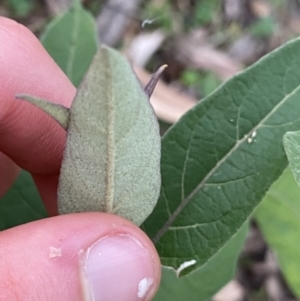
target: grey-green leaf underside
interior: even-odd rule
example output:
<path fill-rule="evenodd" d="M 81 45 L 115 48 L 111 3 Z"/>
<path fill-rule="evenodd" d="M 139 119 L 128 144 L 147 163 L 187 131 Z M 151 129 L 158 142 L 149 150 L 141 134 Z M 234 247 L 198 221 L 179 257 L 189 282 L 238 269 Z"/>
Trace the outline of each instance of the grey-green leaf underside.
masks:
<path fill-rule="evenodd" d="M 81 211 L 93 211 L 97 210 L 114 213 L 129 219 L 137 224 L 141 224 L 153 209 L 158 199 L 160 186 L 160 140 L 158 124 L 150 103 L 126 59 L 117 52 L 103 46 L 96 55 L 78 91 L 71 108 L 67 140 L 60 176 L 58 193 L 59 197 L 59 208 L 62 213 Z M 84 194 L 85 199 L 81 200 Z"/>
<path fill-rule="evenodd" d="M 152 211 L 158 199 L 161 181 L 160 176 L 160 139 L 158 123 L 146 93 L 142 89 L 136 77 L 126 59 L 119 53 L 103 46 L 97 53 L 78 90 L 69 112 L 66 144 L 60 174 L 58 192 L 58 207 L 60 213 L 95 211 L 110 212 L 124 217 L 139 225 L 145 220 Z M 25 100 L 35 104 L 61 123 L 65 116 L 60 107 L 35 98 L 27 96 Z"/>
<path fill-rule="evenodd" d="M 162 158 L 161 162 L 162 186 L 160 197 L 157 205 L 153 212 L 143 225 L 143 228 L 155 243 L 163 265 L 171 266 L 176 269 L 184 262 L 194 259 L 197 263 L 183 272 L 187 273 L 206 263 L 238 230 L 261 200 L 271 185 L 280 175 L 287 165 L 287 161 L 283 147 L 282 139 L 285 132 L 300 129 L 300 40 L 296 39 L 270 54 L 226 83 L 182 117 L 164 136 L 162 142 Z"/>

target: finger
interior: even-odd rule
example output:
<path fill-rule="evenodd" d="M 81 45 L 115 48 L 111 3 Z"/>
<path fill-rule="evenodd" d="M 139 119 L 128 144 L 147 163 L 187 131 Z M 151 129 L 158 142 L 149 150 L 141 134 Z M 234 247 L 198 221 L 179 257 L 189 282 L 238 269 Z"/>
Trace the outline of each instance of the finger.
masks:
<path fill-rule="evenodd" d="M 1 67 L 0 80 L 0 133 L 1 137 L 0 146 L 0 150 L 6 154 L 21 167 L 35 174 L 43 175 L 47 176 L 52 175 L 58 175 L 65 141 L 65 132 L 53 119 L 37 108 L 30 104 L 20 100 L 15 99 L 15 94 L 25 93 L 44 98 L 54 102 L 60 103 L 69 107 L 75 94 L 75 89 L 68 79 L 47 53 L 38 40 L 30 31 L 23 26 L 11 20 L 0 17 L 0 63 Z"/>
<path fill-rule="evenodd" d="M 138 228 L 122 218 L 110 214 L 92 213 L 80 213 L 49 218 L 17 227 L 1 232 L 0 237 L 0 258 L 5 259 L 0 261 L 0 300 L 45 300 L 68 301 L 97 300 L 102 301 L 121 300 L 125 301 L 144 300 L 150 300 L 157 289 L 160 279 L 160 266 L 159 259 L 153 245 L 147 236 Z"/>

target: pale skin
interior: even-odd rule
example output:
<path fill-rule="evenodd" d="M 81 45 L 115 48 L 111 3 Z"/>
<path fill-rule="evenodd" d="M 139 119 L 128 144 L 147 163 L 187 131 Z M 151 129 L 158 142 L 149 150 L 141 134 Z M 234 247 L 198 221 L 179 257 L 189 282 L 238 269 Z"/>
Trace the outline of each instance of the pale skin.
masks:
<path fill-rule="evenodd" d="M 9 189 L 19 172 L 17 165 L 31 172 L 42 198 L 51 218 L 41 220 L 0 232 L 0 300 L 28 300 L 32 301 L 47 300 L 66 301 L 93 300 L 87 295 L 82 273 L 87 251 L 94 243 L 108 236 L 125 238 L 124 245 L 126 250 L 126 239 L 130 236 L 129 247 L 133 240 L 141 247 L 147 256 L 140 256 L 137 248 L 136 262 L 129 263 L 136 266 L 137 273 L 153 279 L 153 283 L 147 294 L 136 294 L 136 300 L 151 300 L 159 284 L 160 278 L 160 262 L 154 246 L 148 237 L 134 224 L 117 216 L 101 213 L 86 213 L 57 216 L 56 195 L 60 166 L 66 135 L 65 131 L 50 117 L 40 110 L 28 103 L 15 99 L 15 94 L 24 93 L 41 97 L 69 107 L 76 92 L 75 88 L 47 53 L 33 34 L 23 26 L 11 20 L 0 17 L 0 153 L 0 197 Z M 128 262 L 124 256 L 124 264 L 121 259 L 117 266 L 112 266 L 122 281 L 122 270 Z M 118 281 L 112 281 L 110 285 L 102 286 L 118 294 Z M 126 291 L 114 296 L 115 300 L 126 300 L 130 298 Z M 62 255 L 52 256 L 50 251 L 52 247 L 61 250 Z M 124 269 L 124 279 L 129 278 Z M 135 269 L 130 275 L 134 278 Z"/>

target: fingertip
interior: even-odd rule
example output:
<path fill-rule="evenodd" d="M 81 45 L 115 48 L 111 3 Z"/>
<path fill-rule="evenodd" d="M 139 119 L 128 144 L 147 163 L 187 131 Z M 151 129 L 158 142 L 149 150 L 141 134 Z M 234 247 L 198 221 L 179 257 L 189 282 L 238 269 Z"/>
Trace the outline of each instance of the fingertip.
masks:
<path fill-rule="evenodd" d="M 99 213 L 82 213 L 55 217 L 38 221 L 2 232 L 0 236 L 0 245 L 7 246 L 0 249 L 0 258 L 7 259 L 0 262 L 0 292 L 5 293 L 5 290 L 13 291 L 21 301 L 25 298 L 22 294 L 26 293 L 26 297 L 33 301 L 41 300 L 41 296 L 46 300 L 69 301 L 86 300 L 90 297 L 94 300 L 150 300 L 157 290 L 160 279 L 160 264 L 158 256 L 152 243 L 146 235 L 137 227 L 130 222 L 114 215 Z M 22 282 L 17 281 L 22 276 Z"/>

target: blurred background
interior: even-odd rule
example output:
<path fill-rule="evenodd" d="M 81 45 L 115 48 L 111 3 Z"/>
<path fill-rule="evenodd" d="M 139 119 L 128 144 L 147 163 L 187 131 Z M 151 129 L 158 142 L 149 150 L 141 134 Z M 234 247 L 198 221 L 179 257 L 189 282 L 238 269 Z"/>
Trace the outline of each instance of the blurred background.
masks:
<path fill-rule="evenodd" d="M 162 134 L 187 111 L 209 94 L 225 81 L 255 62 L 267 53 L 300 34 L 300 0 L 294 0 L 136 0 L 83 0 L 82 4 L 97 19 L 97 33 L 102 43 L 115 47 L 125 54 L 132 64 L 143 85 L 147 82 L 151 73 L 163 64 L 168 66 L 151 100 L 160 122 Z M 297 300 L 287 285 L 273 253 L 264 239 L 256 222 L 253 219 L 249 234 L 239 259 L 235 278 L 212 299 L 216 301 L 258 301 L 263 300 L 286 301 Z M 0 0 L 0 15 L 11 18 L 23 24 L 39 37 L 53 18 L 62 14 L 70 7 L 72 0 Z"/>

